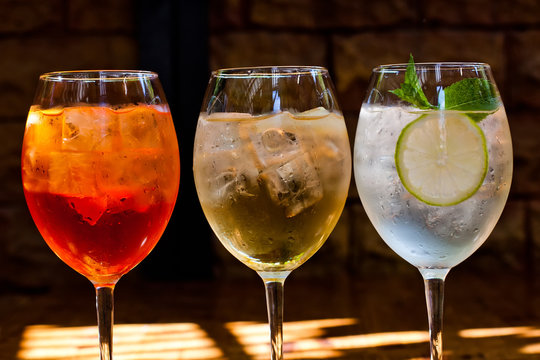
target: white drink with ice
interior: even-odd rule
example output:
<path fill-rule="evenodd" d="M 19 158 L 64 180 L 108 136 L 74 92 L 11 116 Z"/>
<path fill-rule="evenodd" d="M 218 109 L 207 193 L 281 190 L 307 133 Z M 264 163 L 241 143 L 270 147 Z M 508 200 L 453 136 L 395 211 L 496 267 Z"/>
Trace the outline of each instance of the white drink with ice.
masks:
<path fill-rule="evenodd" d="M 364 105 L 361 110 L 355 141 L 354 164 L 356 182 L 365 211 L 384 241 L 399 255 L 420 269 L 449 269 L 470 256 L 486 239 L 495 225 L 502 211 L 509 192 L 512 173 L 512 151 L 509 130 L 503 106 L 488 113 L 451 111 L 447 110 L 421 110 L 411 107 Z"/>
<path fill-rule="evenodd" d="M 254 116 L 236 113 L 216 113 L 209 116 L 200 115 L 195 141 L 194 162 L 194 176 L 201 205 L 211 226 L 224 246 L 236 257 L 254 270 L 269 271 L 285 271 L 292 270 L 302 264 L 320 248 L 334 227 L 343 209 L 348 192 L 351 168 L 351 158 L 347 133 L 342 114 L 330 113 L 321 107 L 301 113 L 281 112 L 269 115 Z"/>

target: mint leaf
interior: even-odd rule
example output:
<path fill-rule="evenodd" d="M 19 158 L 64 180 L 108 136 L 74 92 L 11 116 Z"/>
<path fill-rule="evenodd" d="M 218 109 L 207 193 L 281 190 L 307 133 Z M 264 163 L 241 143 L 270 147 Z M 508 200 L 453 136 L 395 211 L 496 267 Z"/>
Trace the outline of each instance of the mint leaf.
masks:
<path fill-rule="evenodd" d="M 479 78 L 466 78 L 449 86 L 444 89 L 445 95 L 445 109 L 465 111 L 495 111 L 499 106 L 499 102 L 495 88 L 488 80 Z M 485 113 L 466 113 L 466 115 L 474 121 L 478 122 L 484 119 L 489 114 Z"/>
<path fill-rule="evenodd" d="M 445 108 L 453 110 L 488 111 L 492 111 L 497 109 L 499 105 L 499 102 L 494 88 L 488 80 L 479 78 L 466 78 L 451 85 L 445 88 Z"/>
<path fill-rule="evenodd" d="M 431 109 L 467 111 L 484 111 L 486 112 L 495 111 L 500 105 L 497 92 L 493 85 L 487 79 L 481 78 L 466 78 L 455 83 L 443 89 L 444 97 L 444 102 L 436 106 L 431 105 L 427 99 L 421 87 L 416 71 L 412 54 L 411 53 L 405 75 L 405 79 L 400 88 L 389 91 L 407 102 L 420 109 Z M 471 119 L 478 122 L 485 118 L 489 114 L 483 113 L 466 113 Z"/>
<path fill-rule="evenodd" d="M 417 75 L 412 54 L 411 54 L 406 70 L 405 76 L 404 83 L 402 83 L 400 88 L 393 90 L 388 91 L 400 97 L 403 100 L 410 103 L 415 106 L 421 109 L 434 109 L 435 107 L 429 103 L 421 87 L 421 85 Z"/>

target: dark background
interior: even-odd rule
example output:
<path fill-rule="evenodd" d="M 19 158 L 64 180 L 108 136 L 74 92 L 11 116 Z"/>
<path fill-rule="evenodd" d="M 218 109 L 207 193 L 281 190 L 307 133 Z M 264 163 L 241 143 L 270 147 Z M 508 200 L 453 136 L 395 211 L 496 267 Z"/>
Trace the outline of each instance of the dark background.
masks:
<path fill-rule="evenodd" d="M 218 68 L 257 65 L 320 65 L 328 68 L 338 91 L 338 99 L 345 114 L 352 142 L 359 111 L 371 70 L 377 64 L 405 62 L 411 52 L 417 61 L 481 61 L 491 65 L 506 107 L 513 139 L 515 168 L 511 194 L 504 213 L 490 238 L 473 256 L 450 273 L 479 275 L 496 288 L 498 274 L 504 274 L 524 283 L 521 298 L 529 298 L 527 316 L 537 316 L 539 309 L 537 301 L 540 272 L 540 79 L 540 2 L 536 0 L 390 0 L 386 1 L 314 0 L 212 0 L 208 1 L 132 0 L 0 0 L 0 294 L 44 294 L 67 283 L 82 283 L 86 281 L 56 258 L 41 239 L 26 208 L 20 178 L 20 152 L 26 117 L 40 73 L 58 70 L 95 69 L 142 69 L 158 71 L 170 103 L 180 144 L 182 173 L 180 191 L 174 215 L 164 236 L 150 256 L 126 277 L 154 282 L 187 282 L 256 276 L 227 253 L 212 235 L 200 209 L 193 186 L 191 156 L 196 122 L 210 71 Z M 408 276 L 416 271 L 386 247 L 372 227 L 364 213 L 352 181 L 350 197 L 338 226 L 323 248 L 294 274 L 297 278 L 328 279 L 345 276 L 362 279 L 377 275 Z"/>
<path fill-rule="evenodd" d="M 35 286 L 57 281 L 66 271 L 40 238 L 26 209 L 20 181 L 20 150 L 25 121 L 39 74 L 49 71 L 83 69 L 142 69 L 158 71 L 172 109 L 180 144 L 182 173 L 180 192 L 174 216 L 165 235 L 154 251 L 137 270 L 153 278 L 173 280 L 207 278 L 233 271 L 243 274 L 245 269 L 215 241 L 201 212 L 193 187 L 191 153 L 196 122 L 210 71 L 223 67 L 259 65 L 321 65 L 329 68 L 338 92 L 338 99 L 345 113 L 352 142 L 358 114 L 371 69 L 377 64 L 405 62 L 411 52 L 418 61 L 483 61 L 491 65 L 508 113 L 515 153 L 515 175 L 507 208 L 492 236 L 474 256 L 470 266 L 488 271 L 493 268 L 517 271 L 537 282 L 539 270 L 540 192 L 540 127 L 537 114 L 540 107 L 540 2 L 534 0 L 498 1 L 391 0 L 387 1 L 310 0 L 138 1 L 122 0 L 30 0 L 18 1 L 0 0 L 0 178 L 2 182 L 0 199 L 0 280 L 13 287 Z M 314 265 L 304 272 L 320 275 L 344 270 L 363 273 L 409 269 L 380 240 L 365 217 L 352 182 L 350 200 L 335 233 L 312 261 L 326 264 L 324 272 Z"/>

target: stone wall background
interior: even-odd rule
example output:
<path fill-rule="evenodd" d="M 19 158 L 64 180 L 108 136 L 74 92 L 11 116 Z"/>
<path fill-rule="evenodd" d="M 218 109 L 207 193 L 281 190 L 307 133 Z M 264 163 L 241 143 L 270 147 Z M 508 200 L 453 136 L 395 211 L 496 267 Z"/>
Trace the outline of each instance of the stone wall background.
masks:
<path fill-rule="evenodd" d="M 345 113 L 351 139 L 354 135 L 358 114 L 371 69 L 378 64 L 404 62 L 412 52 L 417 61 L 481 61 L 491 64 L 506 107 L 513 137 L 515 166 L 511 195 L 502 217 L 490 238 L 474 255 L 455 271 L 489 272 L 499 270 L 525 277 L 538 287 L 540 251 L 540 130 L 537 113 L 540 109 L 540 3 L 536 0 L 454 0 L 393 0 L 379 1 L 357 0 L 210 0 L 208 4 L 208 37 L 197 39 L 208 44 L 209 70 L 225 67 L 257 65 L 321 65 L 329 69 L 338 91 L 338 99 Z M 62 282 L 73 273 L 54 256 L 41 239 L 27 211 L 20 182 L 20 151 L 26 116 L 39 75 L 46 71 L 91 68 L 138 68 L 140 55 L 137 30 L 137 7 L 145 1 L 115 0 L 0 0 L 0 261 L 0 282 L 7 289 L 21 290 Z M 369 222 L 358 199 L 353 181 L 348 203 L 336 230 L 318 253 L 297 271 L 297 276 L 313 277 L 334 275 L 345 272 L 364 277 L 377 272 L 391 273 L 415 271 L 386 247 Z M 215 239 L 197 239 L 211 242 L 215 253 L 214 274 L 247 275 L 246 268 L 225 252 Z M 159 245 L 151 256 L 160 257 Z M 194 241 L 180 235 L 178 241 Z M 144 261 L 136 270 L 144 273 Z"/>

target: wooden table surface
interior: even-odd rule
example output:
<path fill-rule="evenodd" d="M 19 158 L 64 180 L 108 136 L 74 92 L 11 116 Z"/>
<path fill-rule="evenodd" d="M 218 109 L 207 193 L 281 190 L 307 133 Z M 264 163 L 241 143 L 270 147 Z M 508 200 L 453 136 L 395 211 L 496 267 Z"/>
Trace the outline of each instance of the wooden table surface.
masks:
<path fill-rule="evenodd" d="M 269 359 L 268 334 L 263 282 L 247 269 L 244 277 L 219 276 L 214 280 L 161 282 L 134 274 L 121 279 L 115 290 L 115 359 Z M 285 284 L 285 312 L 284 339 L 285 359 L 400 359 L 415 360 L 428 358 L 427 321 L 422 279 L 416 270 L 396 276 L 367 274 L 356 276 L 345 273 L 326 278 L 303 276 L 299 269 L 288 278 Z M 446 280 L 445 317 L 443 340 L 445 359 L 494 359 L 525 360 L 540 359 L 540 311 L 536 284 L 528 284 L 520 274 L 504 273 L 477 274 L 453 269 Z M 0 359 L 82 360 L 98 358 L 94 290 L 86 279 L 74 274 L 62 285 L 49 288 L 5 291 L 0 296 L 1 321 L 0 336 Z"/>

